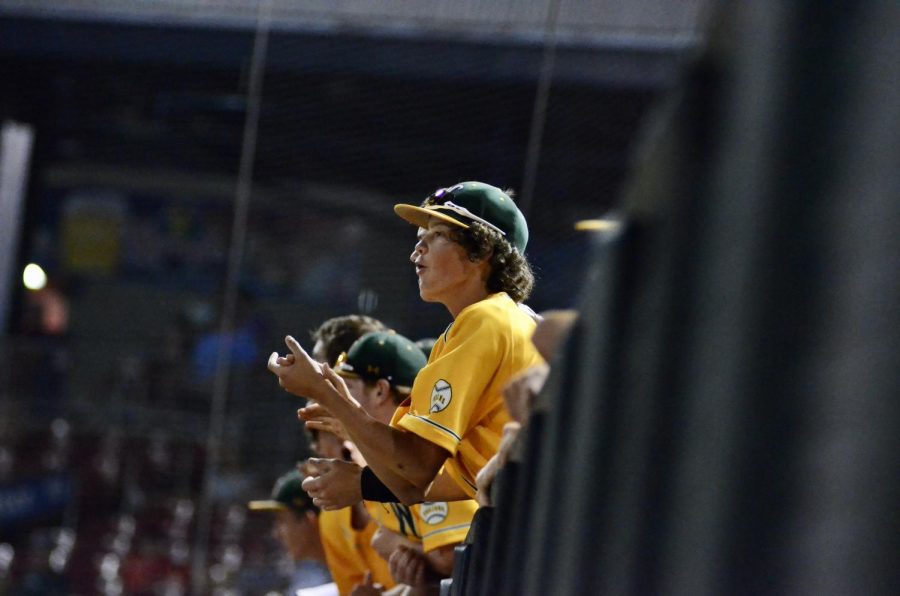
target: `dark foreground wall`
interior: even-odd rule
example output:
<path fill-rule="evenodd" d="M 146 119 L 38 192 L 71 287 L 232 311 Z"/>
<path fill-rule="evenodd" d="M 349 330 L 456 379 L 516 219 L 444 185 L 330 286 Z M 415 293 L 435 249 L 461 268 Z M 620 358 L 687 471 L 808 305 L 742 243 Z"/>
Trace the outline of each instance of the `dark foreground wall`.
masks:
<path fill-rule="evenodd" d="M 647 136 L 647 154 L 622 208 L 630 222 L 618 238 L 597 241 L 582 299 L 582 317 L 554 369 L 513 461 L 495 483 L 495 509 L 482 511 L 452 588 L 456 594 L 896 594 L 900 585 L 900 518 L 900 307 L 900 62 L 896 61 L 900 15 L 895 2 L 862 2 L 824 9 L 819 3 L 753 2 L 723 6 L 709 46 L 685 74 L 684 86 Z"/>

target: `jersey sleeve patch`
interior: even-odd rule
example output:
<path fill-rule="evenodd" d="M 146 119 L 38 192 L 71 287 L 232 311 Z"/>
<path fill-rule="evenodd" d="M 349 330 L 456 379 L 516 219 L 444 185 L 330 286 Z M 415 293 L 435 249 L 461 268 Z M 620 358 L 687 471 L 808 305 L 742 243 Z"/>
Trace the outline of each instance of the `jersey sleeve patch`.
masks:
<path fill-rule="evenodd" d="M 431 395 L 429 412 L 434 413 L 441 412 L 449 406 L 452 400 L 452 388 L 450 383 L 443 379 L 438 379 L 433 387 Z"/>
<path fill-rule="evenodd" d="M 446 502 L 423 502 L 420 506 L 419 513 L 423 520 L 430 525 L 436 525 L 442 523 L 447 517 L 450 508 Z"/>

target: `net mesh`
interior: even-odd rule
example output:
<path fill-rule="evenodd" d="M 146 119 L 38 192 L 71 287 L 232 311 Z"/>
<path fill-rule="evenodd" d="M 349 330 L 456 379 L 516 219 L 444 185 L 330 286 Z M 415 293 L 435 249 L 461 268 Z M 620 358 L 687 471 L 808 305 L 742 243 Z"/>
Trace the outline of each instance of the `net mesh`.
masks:
<path fill-rule="evenodd" d="M 262 528 L 268 521 L 244 514 L 245 501 L 267 495 L 273 480 L 310 452 L 295 413 L 301 402 L 283 392 L 264 368 L 266 358 L 290 332 L 309 348 L 309 332 L 328 317 L 366 313 L 413 339 L 435 337 L 451 320 L 444 307 L 421 302 L 409 258 L 416 231 L 391 212 L 394 202 L 419 202 L 436 188 L 470 179 L 518 190 L 530 180 L 525 208 L 532 236 L 527 251 L 538 280 L 529 305 L 536 310 L 573 306 L 583 282 L 585 239 L 572 228 L 577 220 L 601 216 L 614 206 L 629 168 L 634 140 L 648 109 L 671 82 L 681 52 L 695 42 L 701 3 L 640 2 L 558 3 L 556 21 L 548 22 L 550 3 L 539 2 L 263 3 L 271 18 L 260 57 L 258 3 L 197 1 L 27 3 L 3 0 L 0 9 L 18 35 L 4 35 L 0 62 L 13 82 L 0 93 L 0 115 L 35 126 L 34 162 L 16 271 L 33 261 L 46 269 L 51 283 L 40 292 L 15 289 L 0 355 L 10 365 L 0 370 L 0 482 L 40 495 L 46 482 L 58 482 L 60 499 L 6 514 L 3 533 L 16 554 L 0 572 L 0 583 L 25 581 L 32 556 L 58 554 L 60 572 L 45 576 L 81 592 L 126 593 L 167 585 L 201 594 L 210 585 L 256 593 L 283 580 L 269 571 L 277 547 Z M 252 149 L 246 224 L 233 233 L 242 159 Z M 260 118 L 248 137 L 245 118 L 256 100 Z M 254 65 L 262 70 L 258 94 L 251 84 Z M 74 547 L 68 544 L 59 527 L 76 532 Z M 235 260 L 234 237 L 245 238 Z"/>

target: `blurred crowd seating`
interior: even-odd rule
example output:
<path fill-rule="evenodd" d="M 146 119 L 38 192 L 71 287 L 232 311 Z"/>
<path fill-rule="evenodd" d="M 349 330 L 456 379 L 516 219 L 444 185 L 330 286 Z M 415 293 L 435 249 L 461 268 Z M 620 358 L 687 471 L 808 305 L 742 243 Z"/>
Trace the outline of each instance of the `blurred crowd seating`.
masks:
<path fill-rule="evenodd" d="M 206 458 L 206 419 L 190 404 L 209 403 L 210 397 L 185 379 L 170 386 L 172 394 L 137 403 L 129 395 L 130 389 L 146 383 L 159 385 L 152 360 L 131 356 L 109 359 L 110 391 L 122 393 L 117 400 L 105 395 L 72 397 L 68 363 L 77 362 L 79 356 L 58 345 L 44 351 L 26 343 L 23 348 L 7 346 L 3 353 L 24 364 L 1 380 L 0 421 L 0 594 L 118 594 L 175 596 L 190 593 L 193 556 L 197 547 L 197 514 L 202 501 Z M 204 546 L 210 594 L 252 594 L 264 586 L 279 587 L 279 549 L 270 535 L 267 519 L 246 516 L 245 500 L 267 492 L 270 479 L 264 466 L 257 468 L 253 462 L 266 456 L 264 448 L 236 455 L 239 446 L 254 442 L 244 437 L 254 419 L 248 424 L 226 427 L 226 445 L 211 493 L 212 519 L 209 541 Z M 61 376 L 53 382 L 61 393 L 48 397 L 39 379 L 40 361 L 50 362 L 54 355 L 62 365 L 49 371 Z M 253 382 L 242 376 L 232 386 L 244 390 Z M 289 462 L 273 456 L 279 469 Z M 179 396 L 189 401 L 179 408 Z"/>

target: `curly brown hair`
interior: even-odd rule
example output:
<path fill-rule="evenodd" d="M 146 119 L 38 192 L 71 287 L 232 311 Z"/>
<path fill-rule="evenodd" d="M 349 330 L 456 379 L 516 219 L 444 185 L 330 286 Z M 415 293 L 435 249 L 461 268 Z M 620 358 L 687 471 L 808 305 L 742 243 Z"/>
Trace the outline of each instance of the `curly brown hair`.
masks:
<path fill-rule="evenodd" d="M 499 233 L 478 222 L 469 222 L 469 229 L 455 228 L 451 231 L 451 238 L 465 249 L 470 260 L 474 262 L 489 257 L 490 272 L 486 284 L 488 291 L 492 293 L 504 291 L 517 303 L 523 302 L 530 296 L 535 280 L 531 267 L 524 255 L 520 253 Z"/>
<path fill-rule="evenodd" d="M 388 329 L 382 322 L 369 316 L 353 314 L 331 318 L 322 323 L 318 328 L 310 332 L 312 342 L 323 341 L 326 360 L 329 365 L 333 365 L 342 352 L 347 352 L 352 344 L 361 336 L 372 331 L 382 331 Z"/>

